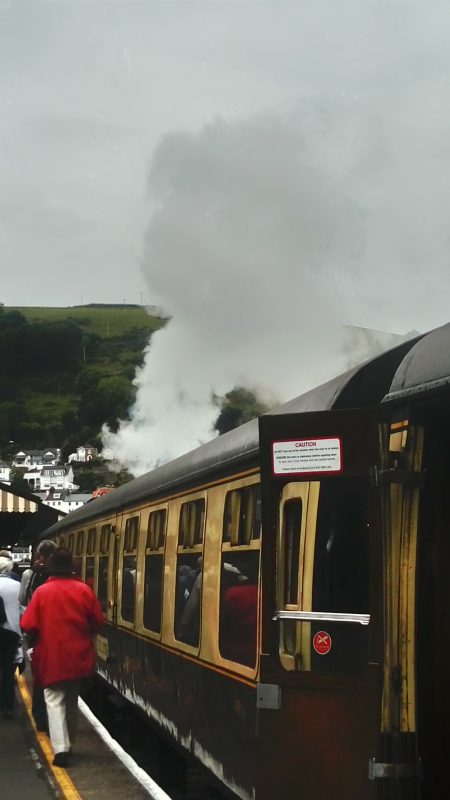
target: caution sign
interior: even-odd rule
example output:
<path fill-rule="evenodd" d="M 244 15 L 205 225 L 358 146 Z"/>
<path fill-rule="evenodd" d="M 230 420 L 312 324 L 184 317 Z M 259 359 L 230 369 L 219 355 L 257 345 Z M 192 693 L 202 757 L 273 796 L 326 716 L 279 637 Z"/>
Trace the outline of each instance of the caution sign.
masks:
<path fill-rule="evenodd" d="M 331 637 L 327 632 L 323 631 L 318 631 L 315 635 L 313 639 L 313 648 L 317 654 L 324 655 L 330 652 L 332 645 L 332 641 Z"/>
<path fill-rule="evenodd" d="M 342 471 L 342 443 L 340 437 L 319 437 L 312 439 L 305 439 L 276 441 L 272 443 L 273 475 L 296 474 L 338 473 Z"/>

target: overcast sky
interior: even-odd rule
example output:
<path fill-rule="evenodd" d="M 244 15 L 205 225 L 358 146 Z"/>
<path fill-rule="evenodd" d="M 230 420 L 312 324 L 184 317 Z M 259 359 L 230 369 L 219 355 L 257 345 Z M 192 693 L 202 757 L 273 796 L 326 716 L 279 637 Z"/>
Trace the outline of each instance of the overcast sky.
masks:
<path fill-rule="evenodd" d="M 161 286 L 161 275 L 142 267 L 144 236 L 153 211 L 149 169 L 160 139 L 175 131 L 196 136 L 215 120 L 242 125 L 255 124 L 254 115 L 269 114 L 289 131 L 299 154 L 311 164 L 326 194 L 331 178 L 344 207 L 350 197 L 355 264 L 350 264 L 350 284 L 367 281 L 367 293 L 384 294 L 385 261 L 392 291 L 404 292 L 404 274 L 421 283 L 426 272 L 448 282 L 449 146 L 450 14 L 448 3 L 433 2 L 433 14 L 426 2 L 334 1 L 219 2 L 111 0 L 107 2 L 0 0 L 0 217 L 1 299 L 7 304 L 68 305 L 92 301 L 123 302 L 152 302 Z M 435 309 L 424 313 L 413 294 L 411 314 L 398 297 L 399 326 L 433 325 L 447 317 L 446 303 L 436 297 L 426 302 Z M 286 207 L 295 197 L 278 185 L 272 196 L 273 205 Z M 383 204 L 388 211 L 377 228 L 372 219 Z M 267 161 L 273 157 L 269 142 L 265 142 Z M 363 315 L 355 311 L 353 321 L 360 322 Z M 310 210 L 318 222 L 320 208 Z M 233 160 L 227 166 L 233 179 Z"/>
<path fill-rule="evenodd" d="M 154 341 L 139 376 L 134 436 L 147 451 L 161 448 L 142 439 L 141 430 L 171 404 L 192 411 L 175 426 L 172 413 L 163 440 L 182 429 L 193 429 L 182 449 L 204 439 L 212 411 L 198 431 L 190 420 L 201 417 L 213 391 L 223 393 L 239 382 L 277 391 L 282 400 L 345 367 L 341 353 L 331 351 L 328 328 L 341 322 L 400 333 L 430 328 L 448 321 L 450 210 L 450 7 L 448 2 L 401 2 L 378 0 L 310 0 L 177 2 L 0 0 L 0 216 L 1 300 L 7 305 L 70 305 L 93 302 L 161 303 L 174 320 Z"/>

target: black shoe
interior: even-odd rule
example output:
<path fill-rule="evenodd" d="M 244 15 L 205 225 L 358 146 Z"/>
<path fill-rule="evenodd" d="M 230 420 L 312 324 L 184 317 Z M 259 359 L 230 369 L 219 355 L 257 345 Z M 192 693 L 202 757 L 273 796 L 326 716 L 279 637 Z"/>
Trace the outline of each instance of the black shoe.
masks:
<path fill-rule="evenodd" d="M 69 763 L 69 753 L 64 751 L 63 752 L 57 753 L 54 758 L 53 763 L 53 765 L 58 767 L 65 768 Z"/>

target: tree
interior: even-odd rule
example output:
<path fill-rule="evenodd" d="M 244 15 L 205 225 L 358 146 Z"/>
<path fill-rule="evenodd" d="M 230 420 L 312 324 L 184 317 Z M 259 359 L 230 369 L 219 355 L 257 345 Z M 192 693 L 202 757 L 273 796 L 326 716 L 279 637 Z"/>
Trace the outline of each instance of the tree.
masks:
<path fill-rule="evenodd" d="M 12 467 L 10 475 L 11 489 L 14 491 L 21 493 L 22 492 L 30 492 L 30 487 L 26 481 L 23 476 L 27 470 L 23 468 Z"/>
<path fill-rule="evenodd" d="M 214 425 L 214 429 L 220 434 L 227 432 L 256 417 L 268 410 L 268 407 L 258 395 L 255 391 L 242 387 L 235 387 L 223 397 L 214 396 L 214 401 L 221 410 L 217 419 Z"/>

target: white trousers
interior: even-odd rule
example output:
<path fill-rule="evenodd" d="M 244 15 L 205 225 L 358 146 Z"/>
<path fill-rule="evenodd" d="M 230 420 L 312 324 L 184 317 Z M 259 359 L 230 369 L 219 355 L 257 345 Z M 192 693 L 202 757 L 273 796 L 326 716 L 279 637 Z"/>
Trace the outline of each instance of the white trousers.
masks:
<path fill-rule="evenodd" d="M 80 680 L 75 680 L 71 681 L 66 681 L 54 684 L 44 689 L 44 695 L 47 709 L 50 739 L 54 753 L 68 752 L 75 737 L 78 705 L 78 698 L 80 686 Z"/>

